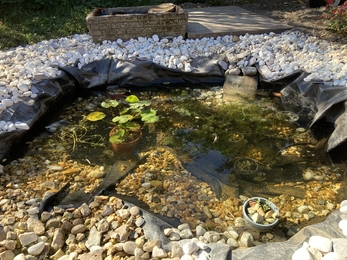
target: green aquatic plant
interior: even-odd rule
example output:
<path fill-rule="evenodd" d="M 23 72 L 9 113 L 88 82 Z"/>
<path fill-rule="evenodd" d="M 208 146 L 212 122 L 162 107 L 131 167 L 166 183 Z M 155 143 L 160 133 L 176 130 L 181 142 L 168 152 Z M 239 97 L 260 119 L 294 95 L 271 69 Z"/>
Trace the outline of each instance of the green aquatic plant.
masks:
<path fill-rule="evenodd" d="M 157 122 L 159 118 L 156 113 L 156 110 L 150 108 L 151 101 L 147 100 L 141 100 L 135 95 L 130 95 L 124 100 L 119 101 L 110 99 L 105 100 L 101 104 L 102 108 L 111 109 L 119 108 L 118 114 L 112 118 L 110 123 L 115 126 L 114 131 L 111 131 L 110 142 L 117 144 L 129 141 L 134 136 L 146 126 L 148 125 L 152 125 Z M 103 112 L 99 111 L 95 111 L 87 115 L 86 119 L 90 121 L 96 121 L 103 120 L 107 115 Z"/>

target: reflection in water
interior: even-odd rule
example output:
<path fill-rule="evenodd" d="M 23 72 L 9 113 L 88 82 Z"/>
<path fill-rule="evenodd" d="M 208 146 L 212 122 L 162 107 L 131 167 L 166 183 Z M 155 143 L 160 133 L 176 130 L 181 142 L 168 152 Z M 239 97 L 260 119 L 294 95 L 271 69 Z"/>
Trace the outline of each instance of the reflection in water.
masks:
<path fill-rule="evenodd" d="M 197 96 L 197 90 L 177 89 L 167 92 L 147 92 L 135 93 L 142 100 L 147 98 L 151 100 L 160 118 L 153 131 L 144 130 L 143 137 L 135 153 L 125 158 L 115 157 L 108 141 L 108 134 L 113 125 L 107 124 L 114 115 L 100 106 L 105 96 L 94 96 L 87 99 L 80 99 L 63 111 L 59 118 L 69 121 L 69 125 L 64 126 L 56 132 L 40 141 L 46 142 L 41 146 L 50 146 L 54 151 L 68 154 L 71 159 L 83 164 L 100 165 L 112 167 L 118 161 L 139 161 L 138 154 L 160 147 L 166 147 L 178 157 L 188 172 L 203 183 L 207 183 L 224 202 L 233 200 L 235 212 L 229 213 L 238 216 L 238 204 L 245 197 L 261 196 L 267 198 L 280 205 L 281 214 L 289 221 L 299 223 L 308 219 L 304 216 L 297 216 L 294 212 L 297 206 L 303 203 L 310 204 L 315 215 L 324 216 L 327 202 L 336 204 L 345 166 L 341 165 L 332 165 L 322 149 L 323 142 L 317 142 L 306 127 L 307 123 L 299 126 L 298 121 L 294 121 L 295 115 L 281 112 L 270 99 L 262 97 L 251 102 L 238 104 L 222 102 L 219 87 L 212 90 L 202 90 Z M 140 180 L 136 179 L 136 173 L 140 175 L 141 167 L 125 184 L 133 183 L 131 192 L 127 195 L 135 196 L 136 192 L 148 176 L 152 178 L 149 185 L 158 185 L 153 189 L 161 194 L 165 191 L 163 176 L 150 174 L 158 167 L 163 167 L 162 172 L 167 174 L 168 170 L 159 162 L 157 165 L 146 168 L 147 174 Z M 83 118 L 92 111 L 101 111 L 108 115 L 105 121 L 89 122 Z M 163 199 L 151 197 L 158 204 Z M 169 169 L 178 176 L 176 169 Z"/>

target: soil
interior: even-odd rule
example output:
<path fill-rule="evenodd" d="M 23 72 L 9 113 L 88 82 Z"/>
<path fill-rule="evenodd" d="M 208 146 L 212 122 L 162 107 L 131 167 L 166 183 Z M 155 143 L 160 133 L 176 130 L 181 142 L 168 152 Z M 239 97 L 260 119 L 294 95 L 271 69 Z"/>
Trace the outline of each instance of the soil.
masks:
<path fill-rule="evenodd" d="M 248 4 L 237 5 L 240 7 L 254 12 L 255 13 L 261 14 L 285 23 L 293 27 L 293 30 L 300 30 L 310 35 L 318 37 L 320 39 L 342 44 L 347 44 L 347 34 L 342 35 L 329 31 L 329 22 L 323 17 L 329 10 L 325 6 L 313 8 L 309 7 L 309 0 L 254 0 Z M 186 3 L 183 7 L 185 8 L 200 7 L 205 7 L 208 5 Z M 228 4 L 232 6 L 232 3 Z"/>

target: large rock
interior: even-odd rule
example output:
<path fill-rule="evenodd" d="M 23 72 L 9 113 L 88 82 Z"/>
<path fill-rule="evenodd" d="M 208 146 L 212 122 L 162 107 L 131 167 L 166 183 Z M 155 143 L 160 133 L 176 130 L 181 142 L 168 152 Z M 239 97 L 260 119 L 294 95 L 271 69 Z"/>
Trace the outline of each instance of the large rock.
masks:
<path fill-rule="evenodd" d="M 223 97 L 224 101 L 235 102 L 242 102 L 249 101 L 249 99 L 255 99 L 258 83 L 258 77 L 256 76 L 241 76 L 226 74 L 226 79 L 224 84 L 223 87 L 224 96 Z"/>

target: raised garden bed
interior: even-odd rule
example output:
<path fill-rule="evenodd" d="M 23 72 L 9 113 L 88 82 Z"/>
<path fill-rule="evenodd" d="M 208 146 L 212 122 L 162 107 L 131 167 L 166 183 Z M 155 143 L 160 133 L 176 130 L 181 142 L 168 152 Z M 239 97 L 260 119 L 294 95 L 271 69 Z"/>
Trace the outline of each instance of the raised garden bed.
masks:
<path fill-rule="evenodd" d="M 156 6 L 123 7 L 113 8 L 96 8 L 87 16 L 86 20 L 87 26 L 94 42 L 98 43 L 104 40 L 109 40 L 113 41 L 118 39 L 127 40 L 139 37 L 151 37 L 155 34 L 160 37 L 167 36 L 179 36 L 181 35 L 185 37 L 188 20 L 188 13 L 178 6 L 171 4 L 171 8 L 161 8 L 162 6 L 167 7 L 167 4 Z"/>

